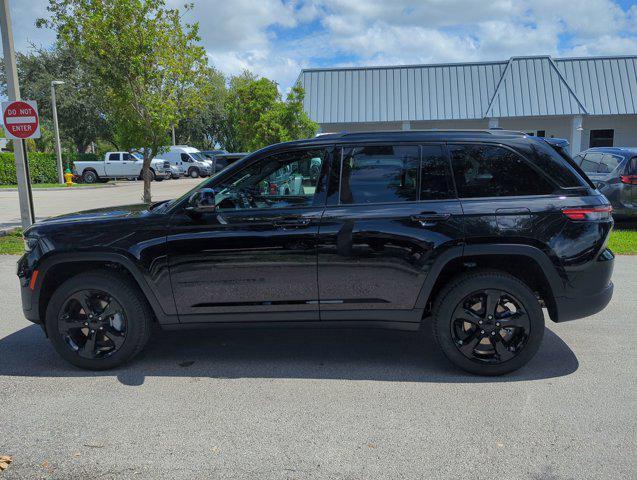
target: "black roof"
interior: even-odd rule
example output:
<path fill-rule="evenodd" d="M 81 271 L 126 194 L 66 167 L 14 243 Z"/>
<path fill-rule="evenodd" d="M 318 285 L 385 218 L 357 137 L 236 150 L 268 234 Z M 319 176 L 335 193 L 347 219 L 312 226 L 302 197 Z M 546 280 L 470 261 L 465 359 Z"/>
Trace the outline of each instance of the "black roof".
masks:
<path fill-rule="evenodd" d="M 403 141 L 418 142 L 443 142 L 451 140 L 472 141 L 486 140 L 507 142 L 517 138 L 528 138 L 535 141 L 543 140 L 543 138 L 531 136 L 523 132 L 498 129 L 489 129 L 435 130 L 376 131 L 356 132 L 343 132 L 319 134 L 313 138 L 302 139 L 270 145 L 252 153 L 263 153 L 276 151 L 282 148 L 293 146 L 322 146 L 336 143 L 361 142 L 399 142 Z"/>
<path fill-rule="evenodd" d="M 308 142 L 326 140 L 362 141 L 369 140 L 377 140 L 381 137 L 384 139 L 402 139 L 411 138 L 419 140 L 440 140 L 456 138 L 465 138 L 486 137 L 490 138 L 507 137 L 522 137 L 528 135 L 522 132 L 498 129 L 479 129 L 473 130 L 469 129 L 457 130 L 453 129 L 445 130 L 434 129 L 430 130 L 371 131 L 359 132 L 343 132 L 319 134 L 311 139 L 307 139 Z"/>

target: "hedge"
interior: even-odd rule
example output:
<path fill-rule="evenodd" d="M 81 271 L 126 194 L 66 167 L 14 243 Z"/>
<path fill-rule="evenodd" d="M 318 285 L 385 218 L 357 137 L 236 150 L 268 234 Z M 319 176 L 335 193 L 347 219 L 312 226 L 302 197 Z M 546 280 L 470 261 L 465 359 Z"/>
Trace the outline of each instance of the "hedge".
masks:
<path fill-rule="evenodd" d="M 56 155 L 53 153 L 32 152 L 28 154 L 29 160 L 30 175 L 32 183 L 57 183 L 57 178 Z M 13 153 L 0 153 L 0 184 L 5 185 L 14 185 L 17 183 L 14 157 Z M 91 154 L 63 153 L 63 160 L 64 169 L 71 167 L 74 161 L 92 161 L 99 160 L 98 155 Z"/>

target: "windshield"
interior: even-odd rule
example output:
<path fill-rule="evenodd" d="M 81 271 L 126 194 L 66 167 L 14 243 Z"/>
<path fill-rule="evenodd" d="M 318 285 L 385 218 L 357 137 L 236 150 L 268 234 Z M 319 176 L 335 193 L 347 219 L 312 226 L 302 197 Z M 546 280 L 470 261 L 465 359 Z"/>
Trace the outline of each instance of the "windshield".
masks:
<path fill-rule="evenodd" d="M 141 154 L 137 152 L 132 152 L 131 154 L 135 159 L 139 160 L 143 160 L 143 158 Z"/>
<path fill-rule="evenodd" d="M 195 153 L 190 153 L 189 155 L 193 158 L 198 161 L 207 161 L 210 159 L 198 151 Z"/>

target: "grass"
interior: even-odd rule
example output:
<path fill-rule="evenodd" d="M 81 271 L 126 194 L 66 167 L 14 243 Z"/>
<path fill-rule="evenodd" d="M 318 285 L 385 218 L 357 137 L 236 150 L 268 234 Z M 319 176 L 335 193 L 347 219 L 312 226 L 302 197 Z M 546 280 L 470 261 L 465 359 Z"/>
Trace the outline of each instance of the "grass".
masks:
<path fill-rule="evenodd" d="M 24 244 L 21 230 L 17 230 L 17 231 L 10 233 L 7 235 L 0 237 L 0 254 L 9 255 L 21 255 L 24 251 Z"/>
<path fill-rule="evenodd" d="M 62 187 L 67 188 L 66 184 L 50 183 L 34 183 L 31 185 L 33 189 L 40 188 L 58 188 Z M 17 189 L 17 185 L 8 185 L 4 184 L 0 185 L 0 189 Z M 80 184 L 74 183 L 71 188 L 75 187 L 79 187 L 96 186 L 93 184 Z"/>
<path fill-rule="evenodd" d="M 612 231 L 608 246 L 615 254 L 626 254 L 633 255 L 637 254 L 637 230 L 617 229 Z"/>

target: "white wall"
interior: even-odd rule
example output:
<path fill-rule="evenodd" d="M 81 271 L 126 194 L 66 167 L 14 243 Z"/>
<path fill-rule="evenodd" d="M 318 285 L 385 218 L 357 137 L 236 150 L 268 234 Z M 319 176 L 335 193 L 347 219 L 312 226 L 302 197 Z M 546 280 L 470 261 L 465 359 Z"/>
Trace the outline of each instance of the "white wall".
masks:
<path fill-rule="evenodd" d="M 614 146 L 637 146 L 637 115 L 616 115 L 596 117 L 583 116 L 583 126 L 581 146 L 582 150 L 589 148 L 590 129 L 611 129 L 615 131 Z M 545 131 L 547 137 L 565 138 L 572 143 L 571 132 L 572 116 L 556 116 L 554 117 L 533 117 L 499 118 L 499 128 L 528 132 Z M 402 130 L 402 122 L 376 122 L 372 123 L 363 123 L 321 124 L 322 133 L 346 131 L 350 132 L 396 130 Z M 410 121 L 411 130 L 420 129 L 488 129 L 488 119 L 478 120 L 426 121 Z"/>
<path fill-rule="evenodd" d="M 590 117 L 584 116 L 583 123 L 582 150 L 589 148 L 590 134 L 591 129 L 614 129 L 614 146 L 632 147 L 637 145 L 637 115 L 625 115 L 621 116 Z"/>

